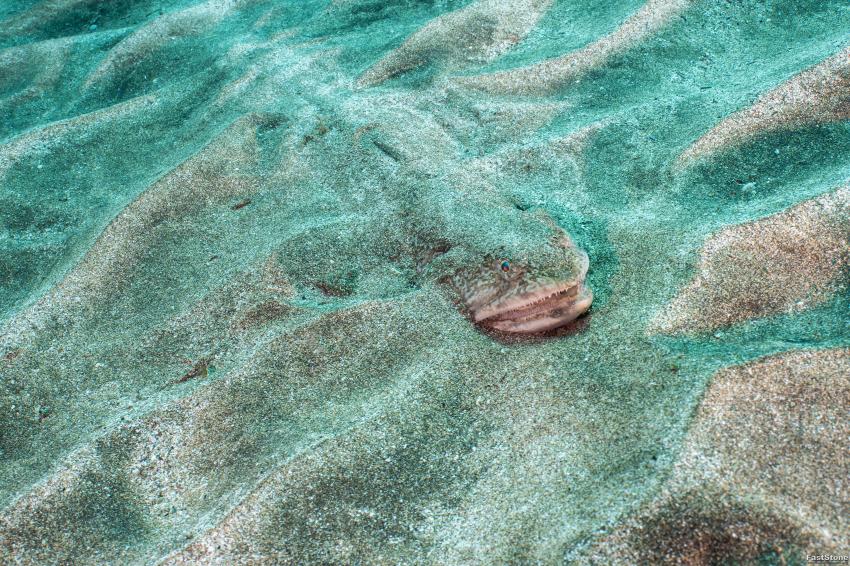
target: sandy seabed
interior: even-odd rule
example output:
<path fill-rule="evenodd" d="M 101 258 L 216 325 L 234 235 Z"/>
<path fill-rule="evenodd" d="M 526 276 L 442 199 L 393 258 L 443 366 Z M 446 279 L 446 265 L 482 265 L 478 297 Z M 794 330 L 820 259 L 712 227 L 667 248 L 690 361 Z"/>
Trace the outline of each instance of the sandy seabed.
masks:
<path fill-rule="evenodd" d="M 0 564 L 800 564 L 809 556 L 846 556 L 850 548 L 850 7 L 845 0 L 476 0 L 12 0 L 0 3 Z M 510 277 L 549 282 L 570 277 L 552 267 L 551 247 L 564 234 L 589 257 L 590 311 L 565 328 L 539 335 L 508 334 L 476 325 L 459 287 L 479 288 Z"/>

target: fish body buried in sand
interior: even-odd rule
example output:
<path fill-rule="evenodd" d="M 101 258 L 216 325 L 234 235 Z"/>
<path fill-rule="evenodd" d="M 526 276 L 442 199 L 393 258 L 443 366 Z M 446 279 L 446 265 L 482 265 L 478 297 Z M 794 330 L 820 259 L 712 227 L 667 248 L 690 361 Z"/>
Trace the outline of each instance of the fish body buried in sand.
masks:
<path fill-rule="evenodd" d="M 508 333 L 527 334 L 550 331 L 570 324 L 590 308 L 594 293 L 584 284 L 589 265 L 588 255 L 577 246 L 567 234 L 563 233 L 553 247 L 555 252 L 531 261 L 514 262 L 504 259 L 488 263 L 476 272 L 455 277 L 454 283 L 473 321 L 481 326 Z"/>

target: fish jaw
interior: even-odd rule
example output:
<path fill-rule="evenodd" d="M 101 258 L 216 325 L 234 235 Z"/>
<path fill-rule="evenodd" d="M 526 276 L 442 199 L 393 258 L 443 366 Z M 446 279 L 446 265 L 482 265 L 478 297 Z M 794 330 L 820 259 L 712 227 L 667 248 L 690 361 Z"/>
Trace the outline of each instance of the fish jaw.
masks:
<path fill-rule="evenodd" d="M 593 298 L 593 293 L 582 281 L 574 284 L 547 287 L 525 296 L 522 302 L 516 301 L 497 309 L 488 309 L 473 315 L 475 322 L 499 331 L 514 333 L 536 333 L 548 331 L 567 325 L 575 320 L 590 308 Z"/>

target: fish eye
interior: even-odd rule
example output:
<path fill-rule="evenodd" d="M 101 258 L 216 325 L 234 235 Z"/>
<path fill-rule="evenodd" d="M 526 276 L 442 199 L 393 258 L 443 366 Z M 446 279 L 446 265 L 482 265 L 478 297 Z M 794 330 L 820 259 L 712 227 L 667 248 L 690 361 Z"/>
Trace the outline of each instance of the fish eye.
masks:
<path fill-rule="evenodd" d="M 502 271 L 507 273 L 510 269 L 510 264 L 508 260 L 503 260 L 500 266 Z"/>

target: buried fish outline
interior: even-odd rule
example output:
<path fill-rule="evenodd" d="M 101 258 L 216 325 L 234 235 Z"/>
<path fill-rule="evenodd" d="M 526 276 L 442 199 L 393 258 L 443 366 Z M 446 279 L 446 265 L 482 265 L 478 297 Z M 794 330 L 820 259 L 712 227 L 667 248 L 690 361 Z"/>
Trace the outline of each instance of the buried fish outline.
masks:
<path fill-rule="evenodd" d="M 288 240 L 276 262 L 298 288 L 341 285 L 347 289 L 338 306 L 350 305 L 350 300 L 391 297 L 368 283 L 396 276 L 414 287 L 427 287 L 434 284 L 446 290 L 459 309 L 475 326 L 512 334 L 534 334 L 548 332 L 572 323 L 590 308 L 594 295 L 585 282 L 590 263 L 588 255 L 543 209 L 520 210 L 500 192 L 481 179 L 471 180 L 462 166 L 442 179 L 430 176 L 426 170 L 436 167 L 432 161 L 405 160 L 406 148 L 385 125 L 372 128 L 356 144 L 361 146 L 352 154 L 365 159 L 381 159 L 386 153 L 381 147 L 389 147 L 402 161 L 390 160 L 397 173 L 390 179 L 381 179 L 377 171 L 369 170 L 367 175 L 375 179 L 374 192 L 366 192 L 354 210 L 341 203 L 348 213 L 326 224 L 315 226 Z M 337 160 L 340 171 L 353 178 L 362 161 L 358 158 Z M 325 149 L 314 146 L 309 157 L 302 154 L 300 159 L 330 162 L 336 158 Z M 358 132 L 344 125 L 337 123 L 334 128 L 344 138 L 354 139 Z M 348 188 L 337 187 L 344 202 Z M 384 206 L 384 213 L 374 216 L 374 208 Z M 382 191 L 389 185 L 392 192 Z"/>
<path fill-rule="evenodd" d="M 351 149 L 346 158 L 333 154 L 334 144 L 313 146 L 309 156 L 303 152 L 299 158 L 333 165 L 358 183 L 349 190 L 338 187 L 342 201 L 359 192 L 364 197 L 356 206 L 371 210 L 382 206 L 386 212 L 364 224 L 357 223 L 348 243 L 344 228 L 335 225 L 333 238 L 309 234 L 293 248 L 309 249 L 319 240 L 324 246 L 315 248 L 308 261 L 289 254 L 285 260 L 294 262 L 285 269 L 307 283 L 304 273 L 305 263 L 313 264 L 311 279 L 343 278 L 333 258 L 348 257 L 347 266 L 353 259 L 350 251 L 359 248 L 357 264 L 366 271 L 383 269 L 374 262 L 376 256 L 406 272 L 416 285 L 434 282 L 448 288 L 461 312 L 476 326 L 509 334 L 541 334 L 569 325 L 590 309 L 594 295 L 586 283 L 590 257 L 543 208 L 523 209 L 492 182 L 477 172 L 477 158 L 452 162 L 454 140 L 448 132 L 404 98 L 380 94 L 358 96 L 358 100 L 371 99 L 369 107 L 380 109 L 361 116 L 343 109 L 333 122 L 337 137 Z M 361 191 L 362 185 L 372 185 L 373 191 Z M 423 145 L 435 151 L 421 152 Z M 368 129 L 355 124 L 367 122 Z"/>

